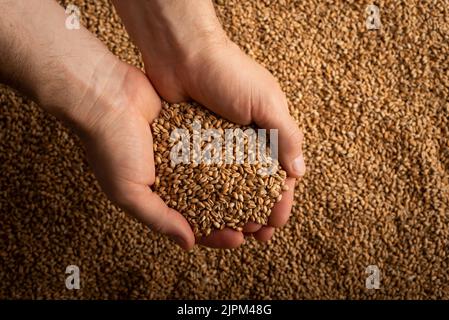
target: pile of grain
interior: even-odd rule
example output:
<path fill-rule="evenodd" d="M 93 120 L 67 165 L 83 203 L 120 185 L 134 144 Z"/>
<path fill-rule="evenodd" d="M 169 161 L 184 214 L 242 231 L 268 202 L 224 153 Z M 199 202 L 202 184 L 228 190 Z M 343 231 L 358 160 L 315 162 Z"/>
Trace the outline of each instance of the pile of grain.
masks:
<path fill-rule="evenodd" d="M 289 223 L 266 245 L 250 239 L 237 250 L 194 249 L 191 253 L 183 252 L 163 237 L 151 232 L 110 204 L 98 187 L 88 167 L 78 140 L 52 118 L 42 112 L 30 101 L 4 87 L 0 91 L 0 297 L 99 298 L 449 298 L 449 105 L 447 101 L 449 94 L 449 13 L 446 1 L 379 1 L 382 29 L 368 31 L 365 26 L 367 1 L 307 1 L 279 0 L 249 1 L 223 0 L 215 7 L 227 32 L 248 54 L 267 67 L 279 80 L 289 99 L 291 112 L 305 132 L 305 156 L 308 161 L 308 173 L 295 189 L 295 203 Z M 83 23 L 124 60 L 139 66 L 141 61 L 108 1 L 77 0 L 83 16 Z M 79 265 L 81 272 L 81 290 L 72 292 L 65 288 L 65 267 L 71 264 Z M 381 290 L 370 290 L 365 287 L 367 265 L 378 265 Z"/>
<path fill-rule="evenodd" d="M 249 136 L 241 136 L 244 150 L 240 150 L 237 138 L 233 137 L 229 164 L 225 164 L 225 131 L 234 134 L 235 130 L 244 131 L 252 128 L 239 126 L 214 115 L 202 107 L 191 104 L 175 104 L 171 106 L 164 104 L 161 114 L 152 125 L 155 163 L 157 176 L 153 188 L 169 206 L 181 212 L 187 219 L 196 235 L 209 235 L 213 229 L 223 230 L 226 226 L 241 232 L 247 221 L 267 225 L 272 207 L 282 199 L 282 190 L 288 190 L 288 186 L 284 185 L 286 174 L 272 158 L 260 152 L 260 157 L 248 147 Z M 182 144 L 184 137 L 188 152 L 178 156 L 185 156 L 182 163 L 171 163 L 171 153 L 177 145 Z M 206 138 L 204 130 L 216 129 L 218 136 Z M 214 141 L 222 145 L 218 153 L 214 154 Z M 194 135 L 203 136 L 196 148 Z M 241 156 L 242 163 L 237 163 L 237 155 Z M 195 122 L 202 127 L 194 128 Z M 269 169 L 273 169 L 273 174 L 268 174 Z M 205 157 L 206 152 L 210 153 L 209 157 Z M 179 132 L 186 133 L 182 137 Z M 267 152 L 271 151 L 267 145 Z"/>

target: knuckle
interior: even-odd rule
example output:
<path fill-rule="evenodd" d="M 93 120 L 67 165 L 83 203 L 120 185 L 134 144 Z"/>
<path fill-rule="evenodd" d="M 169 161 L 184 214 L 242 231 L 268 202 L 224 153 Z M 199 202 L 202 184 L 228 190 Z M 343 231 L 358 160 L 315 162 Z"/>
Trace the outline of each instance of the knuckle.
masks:
<path fill-rule="evenodd" d="M 291 141 L 296 145 L 302 145 L 302 144 L 304 137 L 302 130 L 301 131 L 293 120 L 292 123 L 287 130 L 286 134 L 286 136 L 290 142 Z"/>

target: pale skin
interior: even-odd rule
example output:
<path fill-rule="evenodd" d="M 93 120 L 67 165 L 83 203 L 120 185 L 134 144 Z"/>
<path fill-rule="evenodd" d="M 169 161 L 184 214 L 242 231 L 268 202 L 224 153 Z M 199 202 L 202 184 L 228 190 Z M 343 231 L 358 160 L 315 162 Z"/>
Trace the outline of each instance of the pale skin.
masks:
<path fill-rule="evenodd" d="M 286 224 L 291 210 L 295 180 L 305 174 L 305 166 L 302 151 L 302 135 L 288 110 L 287 101 L 276 80 L 268 71 L 244 54 L 226 35 L 219 23 L 210 0 L 136 0 L 132 1 L 114 0 L 113 2 L 131 37 L 142 53 L 146 74 L 134 67 L 120 61 L 94 36 L 82 27 L 78 30 L 66 30 L 64 9 L 52 0 L 0 0 L 0 80 L 23 91 L 35 100 L 44 109 L 59 118 L 79 135 L 86 149 L 88 160 L 102 188 L 109 198 L 124 210 L 154 230 L 168 235 L 185 250 L 190 250 L 196 244 L 219 248 L 233 248 L 243 244 L 245 236 L 253 236 L 260 241 L 268 241 L 276 229 Z M 259 127 L 279 129 L 279 160 L 289 175 L 286 182 L 289 188 L 273 209 L 267 226 L 249 222 L 242 232 L 229 229 L 214 231 L 209 237 L 195 238 L 186 219 L 177 211 L 167 206 L 157 194 L 150 191 L 155 179 L 155 171 L 150 124 L 157 116 L 161 108 L 161 98 L 170 102 L 193 100 L 232 121 L 241 124 L 256 123 Z"/>

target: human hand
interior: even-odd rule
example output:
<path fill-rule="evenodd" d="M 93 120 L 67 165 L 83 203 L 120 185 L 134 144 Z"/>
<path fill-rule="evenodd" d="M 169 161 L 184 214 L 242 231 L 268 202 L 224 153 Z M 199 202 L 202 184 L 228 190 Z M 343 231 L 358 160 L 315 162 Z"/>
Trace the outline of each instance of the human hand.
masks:
<path fill-rule="evenodd" d="M 279 130 L 279 160 L 289 176 L 286 182 L 290 189 L 284 192 L 282 200 L 274 206 L 267 226 L 250 223 L 244 228 L 243 232 L 254 235 L 256 239 L 263 241 L 270 239 L 274 232 L 274 228 L 283 226 L 287 222 L 292 205 L 295 180 L 305 174 L 305 165 L 302 153 L 302 134 L 288 111 L 287 100 L 274 77 L 264 68 L 248 57 L 233 43 L 227 38 L 217 20 L 212 3 L 208 0 L 197 0 L 193 6 L 189 0 L 139 0 L 130 5 L 120 0 L 115 0 L 114 3 L 130 34 L 142 52 L 147 74 L 161 97 L 170 102 L 177 102 L 193 99 L 215 112 L 234 122 L 245 125 L 253 122 L 262 128 Z M 199 240 L 204 245 L 215 247 L 234 247 L 243 243 L 243 234 L 234 230 L 224 229 Z"/>
<path fill-rule="evenodd" d="M 86 148 L 88 160 L 103 190 L 113 202 L 155 231 L 168 235 L 185 250 L 191 249 L 195 243 L 193 232 L 187 221 L 180 213 L 166 205 L 159 195 L 153 192 L 150 187 L 155 181 L 155 171 L 152 136 L 149 124 L 157 117 L 161 108 L 161 101 L 146 77 L 141 71 L 124 63 L 118 62 L 111 73 L 117 75 L 110 77 L 109 84 L 105 85 L 106 96 L 101 97 L 89 108 L 97 108 L 109 111 L 98 115 L 87 132 L 82 139 Z M 109 91 L 106 86 L 112 87 Z"/>
<path fill-rule="evenodd" d="M 101 186 L 111 200 L 135 217 L 155 230 L 171 236 L 183 249 L 192 249 L 195 240 L 193 233 L 186 219 L 178 212 L 169 208 L 150 188 L 155 178 L 155 172 L 152 148 L 152 138 L 149 123 L 158 115 L 162 103 L 147 78 L 141 71 L 122 62 L 110 53 L 105 46 L 85 29 L 69 30 L 65 28 L 65 11 L 53 0 L 32 1 L 18 0 L 9 3 L 0 2 L 0 80 L 19 87 L 38 102 L 41 107 L 59 118 L 74 129 L 81 139 L 86 148 L 89 161 Z M 47 16 L 45 24 L 41 24 L 43 15 Z"/>

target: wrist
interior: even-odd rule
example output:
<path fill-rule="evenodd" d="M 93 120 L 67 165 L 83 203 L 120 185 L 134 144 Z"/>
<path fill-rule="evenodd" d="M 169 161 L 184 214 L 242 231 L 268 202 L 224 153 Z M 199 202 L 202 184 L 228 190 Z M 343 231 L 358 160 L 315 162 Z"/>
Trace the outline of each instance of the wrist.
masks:
<path fill-rule="evenodd" d="M 122 110 L 121 88 L 125 81 L 127 69 L 126 65 L 111 54 L 107 52 L 96 57 L 91 55 L 87 56 L 78 56 L 79 64 L 73 64 L 73 61 L 67 61 L 55 66 L 53 71 L 58 75 L 36 89 L 36 100 L 40 106 L 70 127 L 81 136 L 89 136 L 99 122 L 109 114 Z"/>
<path fill-rule="evenodd" d="M 70 30 L 65 27 L 66 16 L 62 7 L 52 0 L 32 1 L 19 0 L 0 4 L 0 76 L 1 80 L 23 91 L 37 101 L 40 106 L 74 128 L 78 132 L 88 132 L 100 114 L 109 112 L 117 99 L 111 99 L 111 92 L 120 92 L 120 89 L 113 88 L 114 84 L 120 81 L 126 68 L 122 67 L 122 63 L 110 53 L 104 45 L 84 28 Z M 41 16 L 47 16 L 46 22 L 42 23 Z"/>
<path fill-rule="evenodd" d="M 184 63 L 209 46 L 226 41 L 227 37 L 216 15 L 212 2 L 208 0 L 138 0 L 136 5 L 131 6 L 124 0 L 112 0 L 116 7 L 131 37 L 140 49 L 145 61 L 150 61 L 151 68 L 166 64 L 168 60 L 173 63 L 180 64 Z"/>

